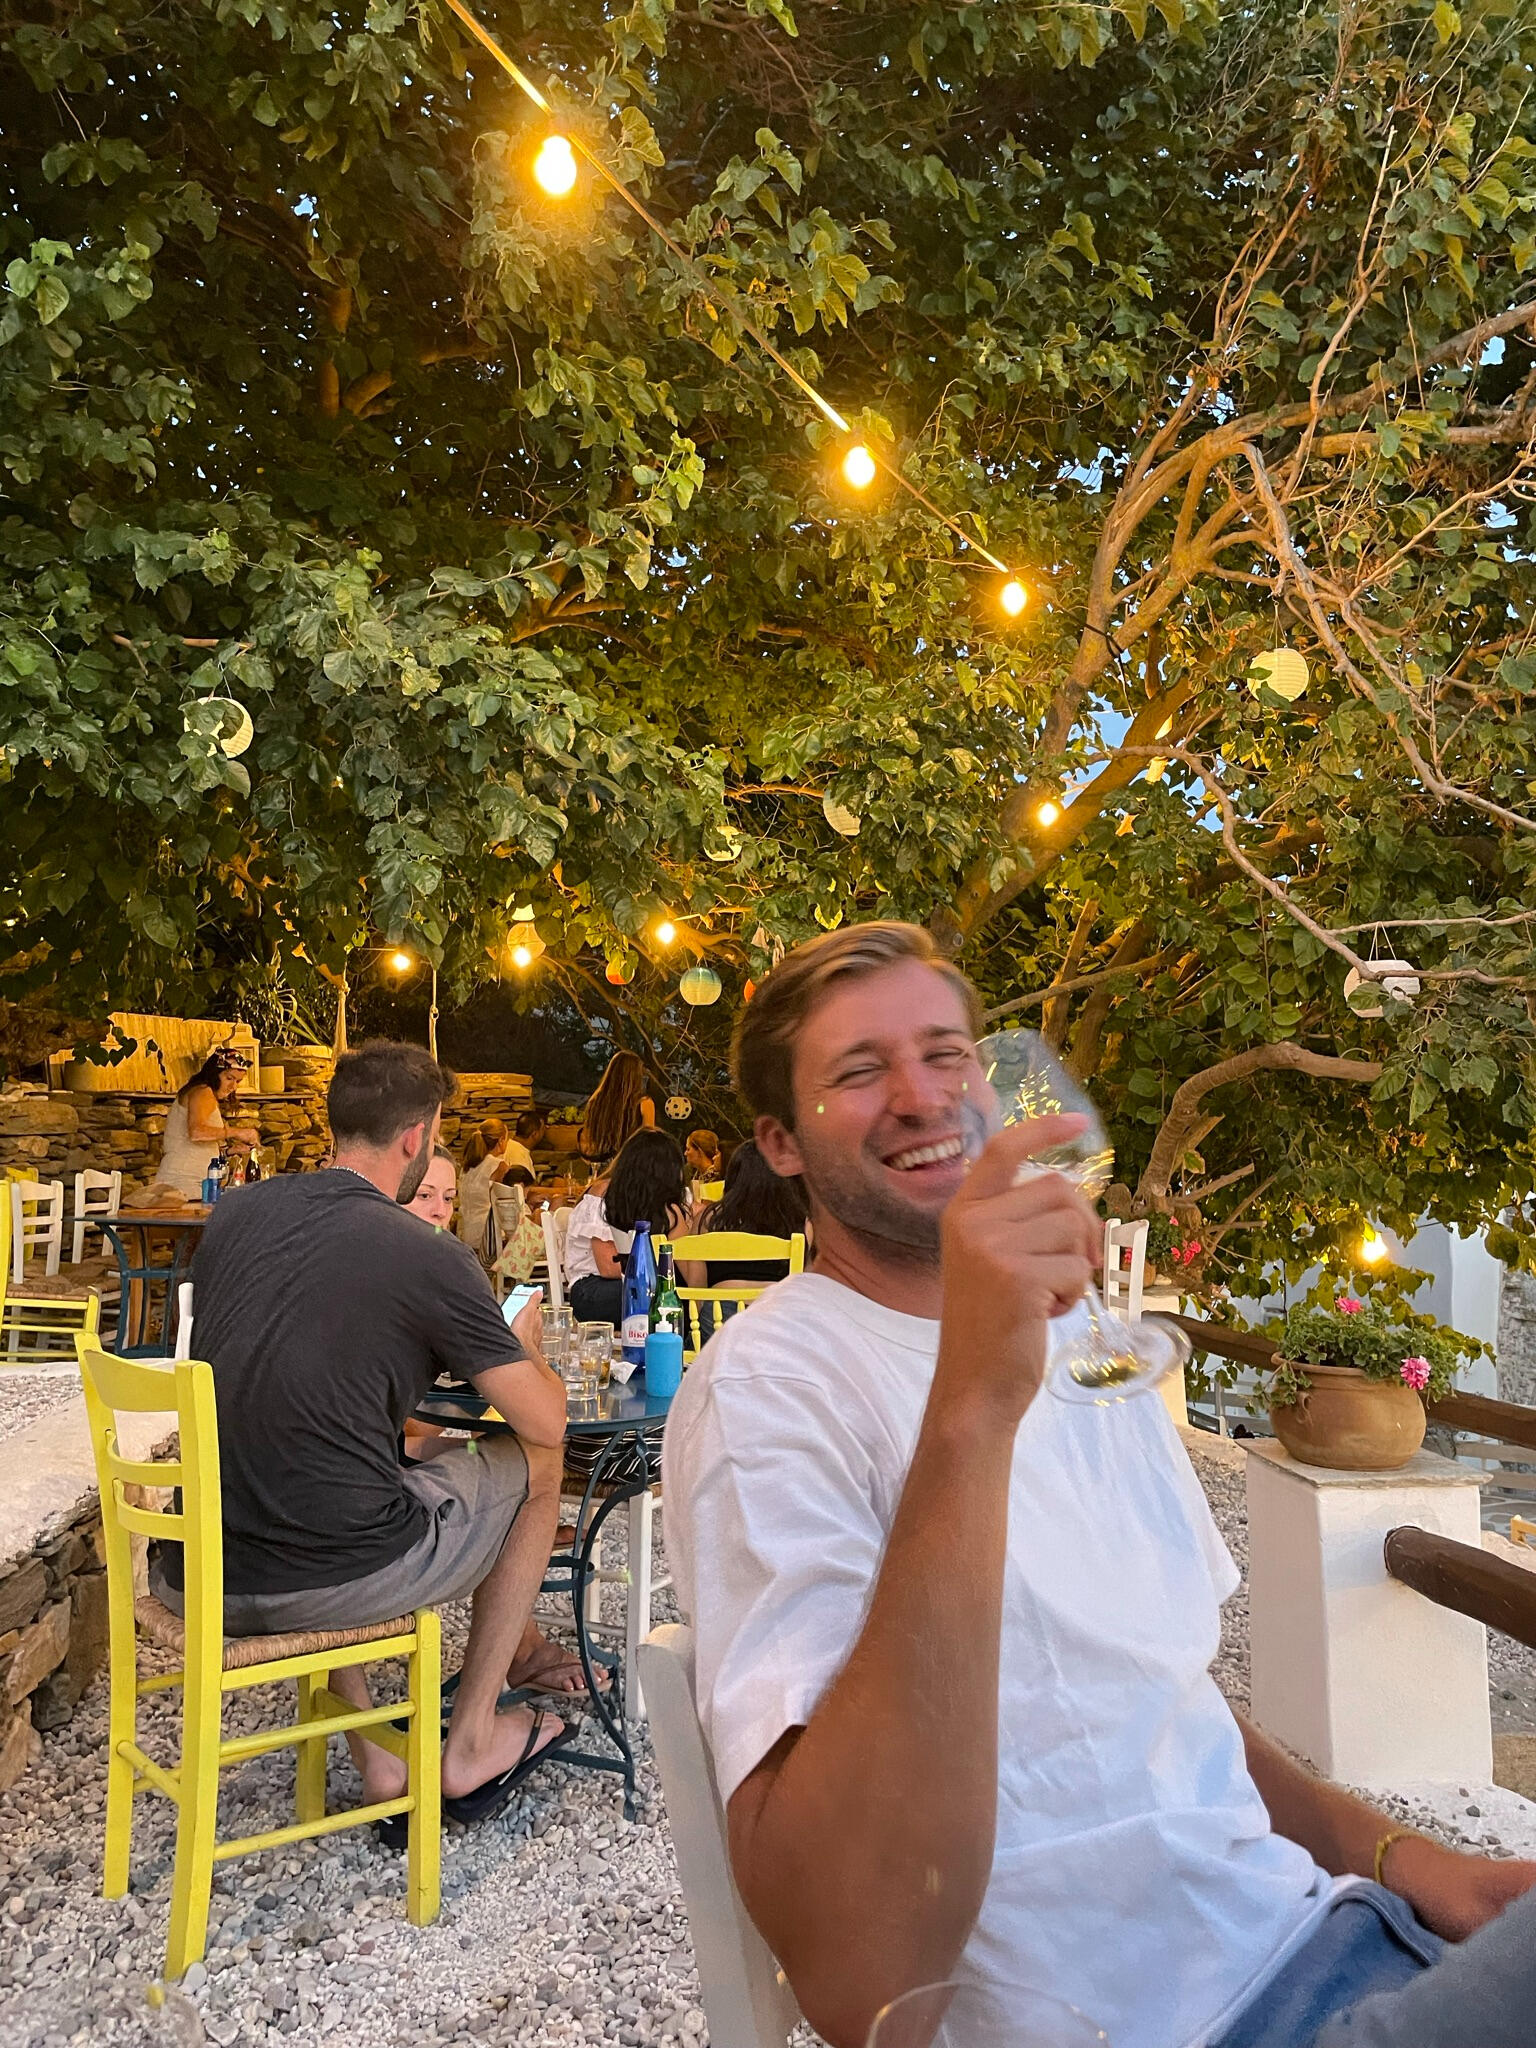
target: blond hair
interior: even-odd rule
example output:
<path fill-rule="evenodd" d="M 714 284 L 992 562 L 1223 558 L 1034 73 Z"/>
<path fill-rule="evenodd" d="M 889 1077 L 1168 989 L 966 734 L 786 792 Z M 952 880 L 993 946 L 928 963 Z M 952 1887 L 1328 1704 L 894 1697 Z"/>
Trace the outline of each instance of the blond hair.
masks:
<path fill-rule="evenodd" d="M 985 1029 L 980 1000 L 970 980 L 943 955 L 930 933 L 920 926 L 894 921 L 869 921 L 819 936 L 794 949 L 768 974 L 737 1021 L 732 1048 L 732 1073 L 735 1086 L 755 1116 L 772 1116 L 787 1129 L 794 1129 L 793 1056 L 795 1038 L 829 990 L 844 980 L 862 978 L 909 959 L 929 967 L 952 985 L 964 1004 L 972 1037 L 981 1038 Z"/>

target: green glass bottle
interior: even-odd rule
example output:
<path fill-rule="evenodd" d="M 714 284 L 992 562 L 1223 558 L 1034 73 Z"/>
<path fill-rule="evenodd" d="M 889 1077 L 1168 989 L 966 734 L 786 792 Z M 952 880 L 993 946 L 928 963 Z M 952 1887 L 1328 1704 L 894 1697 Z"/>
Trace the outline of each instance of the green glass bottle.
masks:
<path fill-rule="evenodd" d="M 685 1333 L 685 1310 L 677 1292 L 674 1256 L 670 1245 L 662 1245 L 657 1252 L 657 1282 L 651 1308 L 649 1332 L 670 1331 L 682 1337 Z"/>

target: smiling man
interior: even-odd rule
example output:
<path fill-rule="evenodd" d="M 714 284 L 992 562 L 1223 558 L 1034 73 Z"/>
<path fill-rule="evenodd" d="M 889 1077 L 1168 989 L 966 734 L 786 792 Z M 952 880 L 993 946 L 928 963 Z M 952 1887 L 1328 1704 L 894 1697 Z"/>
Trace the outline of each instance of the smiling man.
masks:
<path fill-rule="evenodd" d="M 1068 1117 L 1003 1131 L 973 1046 L 982 1026 L 974 991 L 917 927 L 868 923 L 810 942 L 769 975 L 737 1027 L 737 1081 L 774 1169 L 805 1179 L 815 1232 L 816 1271 L 782 1282 L 714 1337 L 673 1403 L 664 1453 L 669 1553 L 697 1639 L 697 1697 L 728 1816 L 733 1866 L 743 1897 L 814 2025 L 837 2048 L 861 2048 L 880 2006 L 912 1986 L 957 1975 L 1043 1990 L 1088 2012 L 1118 2048 L 1302 2048 L 1334 2014 L 1419 1979 L 1440 1952 L 1536 1883 L 1536 1865 L 1486 1863 L 1401 1834 L 1365 1803 L 1309 1777 L 1231 1715 L 1209 1675 L 1223 1600 L 1238 1580 L 1162 1402 L 1149 1397 L 1104 1410 L 1040 1394 L 1049 1320 L 1079 1300 L 1096 1259 L 1101 1226 L 1059 1176 L 1017 1177 L 1026 1157 L 1082 1128 Z M 1495 2040 L 1491 2033 L 1409 2035 L 1416 2045 Z"/>

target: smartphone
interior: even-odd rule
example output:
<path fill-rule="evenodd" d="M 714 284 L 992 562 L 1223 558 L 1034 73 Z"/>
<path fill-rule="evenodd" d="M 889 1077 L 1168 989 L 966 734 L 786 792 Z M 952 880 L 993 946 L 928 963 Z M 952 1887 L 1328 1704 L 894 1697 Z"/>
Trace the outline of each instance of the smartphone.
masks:
<path fill-rule="evenodd" d="M 510 1327 L 528 1303 L 542 1295 L 542 1288 L 536 1285 L 522 1285 L 513 1288 L 502 1303 L 502 1311 L 505 1322 Z"/>

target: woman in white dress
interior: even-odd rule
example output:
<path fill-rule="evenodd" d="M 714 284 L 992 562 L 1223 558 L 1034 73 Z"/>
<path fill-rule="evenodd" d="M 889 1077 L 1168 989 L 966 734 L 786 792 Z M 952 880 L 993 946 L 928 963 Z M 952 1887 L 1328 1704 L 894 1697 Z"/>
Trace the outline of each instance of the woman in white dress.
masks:
<path fill-rule="evenodd" d="M 179 1091 L 167 1116 L 161 1162 L 155 1179 L 173 1186 L 190 1199 L 200 1199 L 210 1166 L 221 1151 L 250 1151 L 260 1140 L 257 1132 L 225 1125 L 222 1106 L 234 1101 L 240 1076 L 251 1064 L 244 1054 L 228 1047 L 215 1050 Z"/>

